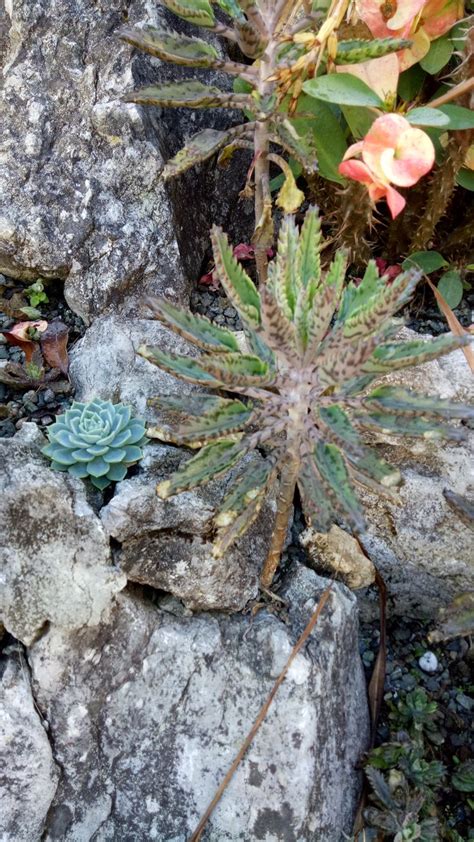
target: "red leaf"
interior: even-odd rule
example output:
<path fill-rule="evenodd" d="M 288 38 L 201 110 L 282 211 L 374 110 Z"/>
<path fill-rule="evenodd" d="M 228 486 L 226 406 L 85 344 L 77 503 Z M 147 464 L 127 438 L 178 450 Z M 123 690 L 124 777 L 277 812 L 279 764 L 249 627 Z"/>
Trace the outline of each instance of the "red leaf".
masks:
<path fill-rule="evenodd" d="M 64 323 L 58 320 L 52 322 L 48 325 L 47 329 L 42 335 L 40 340 L 42 352 L 45 360 L 50 367 L 59 370 L 66 375 L 68 371 L 68 359 L 67 344 L 69 329 Z"/>
<path fill-rule="evenodd" d="M 35 346 L 35 342 L 28 334 L 28 330 L 35 330 L 42 334 L 47 330 L 48 324 L 44 319 L 39 321 L 27 321 L 18 323 L 9 331 L 2 333 L 10 344 L 20 347 L 25 354 L 25 363 L 31 362 Z"/>

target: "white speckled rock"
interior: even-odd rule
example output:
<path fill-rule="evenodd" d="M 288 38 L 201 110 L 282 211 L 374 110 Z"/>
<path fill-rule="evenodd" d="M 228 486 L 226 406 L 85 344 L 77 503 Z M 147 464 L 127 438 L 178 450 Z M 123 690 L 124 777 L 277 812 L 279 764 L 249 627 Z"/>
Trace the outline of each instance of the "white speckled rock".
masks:
<path fill-rule="evenodd" d="M 39 450 L 46 440 L 35 424 L 25 424 L 15 437 L 0 440 L 0 459 L 3 467 L 0 496 L 0 519 L 2 523 L 0 550 L 0 619 L 8 631 L 24 643 L 30 644 L 48 623 L 70 630 L 99 623 L 109 607 L 114 595 L 126 585 L 126 577 L 112 565 L 108 540 L 101 523 L 86 500 L 84 484 L 64 473 L 53 472 Z"/>
<path fill-rule="evenodd" d="M 0 776 L 0 839 L 4 842 L 34 842 L 41 839 L 47 813 L 56 790 L 59 776 L 53 758 L 47 734 L 36 709 L 30 686 L 28 666 L 21 645 L 11 645 L 3 652 L 0 662 L 0 742 L 2 754 L 2 772 Z"/>
<path fill-rule="evenodd" d="M 160 842 L 186 842 L 232 760 L 309 617 L 309 613 L 326 583 L 309 570 L 297 569 L 285 593 L 290 605 L 288 624 L 264 610 L 255 617 L 222 615 L 174 616 L 124 593 L 118 597 L 111 624 L 96 630 L 84 630 L 72 637 L 52 628 L 29 651 L 35 695 L 48 720 L 57 761 L 63 772 L 48 817 L 43 842 L 111 842 L 115 840 L 156 840 Z M 361 781 L 355 767 L 368 742 L 368 717 L 364 679 L 358 654 L 355 598 L 337 584 L 308 644 L 298 656 L 278 694 L 263 725 L 202 836 L 203 842 L 235 842 L 242 840 L 273 842 L 339 842 L 350 830 Z"/>
<path fill-rule="evenodd" d="M 383 434 L 377 437 L 379 453 L 401 470 L 404 480 L 398 506 L 362 491 L 361 496 L 366 508 L 369 530 L 363 540 L 366 549 L 388 583 L 391 612 L 417 617 L 434 617 L 439 607 L 449 602 L 457 593 L 474 589 L 473 539 L 471 530 L 464 524 L 445 500 L 442 489 L 447 488 L 472 500 L 474 492 L 474 436 L 470 434 L 465 442 L 459 443 L 413 439 L 402 439 Z M 383 381 L 425 394 L 470 403 L 474 401 L 474 381 L 462 351 L 457 351 L 439 360 L 395 373 Z M 418 334 L 404 329 L 404 338 L 419 338 Z"/>
<path fill-rule="evenodd" d="M 168 292 L 183 299 L 190 279 L 195 278 L 209 244 L 208 233 L 212 220 L 226 224 L 230 211 L 235 205 L 242 175 L 241 159 L 222 175 L 212 162 L 166 188 L 159 179 L 164 159 L 176 152 L 186 137 L 205 125 L 226 126 L 233 120 L 232 113 L 220 111 L 191 114 L 180 111 L 141 108 L 123 101 L 123 94 L 160 76 L 179 78 L 184 72 L 137 52 L 119 40 L 118 33 L 125 20 L 132 25 L 157 24 L 167 14 L 159 3 L 136 0 L 9 0 L 3 20 L 6 32 L 2 117 L 5 132 L 2 163 L 2 200 L 0 204 L 0 271 L 17 278 L 35 279 L 39 276 L 66 280 L 66 297 L 72 309 L 88 321 L 109 310 L 136 314 L 144 294 Z"/>

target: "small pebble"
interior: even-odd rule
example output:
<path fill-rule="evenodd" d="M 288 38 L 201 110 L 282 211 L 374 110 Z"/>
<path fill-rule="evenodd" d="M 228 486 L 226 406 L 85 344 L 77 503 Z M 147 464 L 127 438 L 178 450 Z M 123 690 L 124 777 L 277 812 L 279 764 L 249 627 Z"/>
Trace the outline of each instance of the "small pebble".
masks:
<path fill-rule="evenodd" d="M 0 345 L 0 359 L 5 360 L 9 358 L 9 353 L 8 348 L 4 345 Z"/>
<path fill-rule="evenodd" d="M 424 672 L 429 673 L 433 673 L 437 671 L 438 667 L 438 660 L 436 656 L 433 652 L 427 651 L 419 658 L 418 662 L 419 666 Z"/>
<path fill-rule="evenodd" d="M 43 398 L 44 404 L 50 403 L 55 401 L 55 393 L 50 389 L 45 389 L 43 393 Z"/>
<path fill-rule="evenodd" d="M 46 415 L 41 418 L 41 425 L 43 426 L 47 426 L 53 423 L 54 420 L 53 417 L 49 416 L 50 415 Z"/>

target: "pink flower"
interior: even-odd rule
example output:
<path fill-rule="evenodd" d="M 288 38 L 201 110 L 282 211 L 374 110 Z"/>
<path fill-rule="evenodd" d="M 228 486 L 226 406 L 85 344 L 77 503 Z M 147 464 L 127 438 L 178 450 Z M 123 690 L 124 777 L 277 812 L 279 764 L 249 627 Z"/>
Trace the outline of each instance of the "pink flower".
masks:
<path fill-rule="evenodd" d="M 401 72 L 405 70 L 423 58 L 429 50 L 431 41 L 445 34 L 464 13 L 464 0 L 397 0 L 358 0 L 357 7 L 359 16 L 366 24 L 374 37 L 382 38 L 389 37 L 409 38 L 413 41 L 412 46 L 397 53 Z"/>
<path fill-rule="evenodd" d="M 406 119 L 398 114 L 386 114 L 376 119 L 363 140 L 349 147 L 339 168 L 341 174 L 367 185 L 370 198 L 374 203 L 382 198 L 386 199 L 393 219 L 405 208 L 406 202 L 402 195 L 390 185 L 408 187 L 413 185 L 432 168 L 435 158 L 435 150 L 429 137 L 420 129 L 412 127 Z M 360 153 L 362 160 L 355 158 Z"/>

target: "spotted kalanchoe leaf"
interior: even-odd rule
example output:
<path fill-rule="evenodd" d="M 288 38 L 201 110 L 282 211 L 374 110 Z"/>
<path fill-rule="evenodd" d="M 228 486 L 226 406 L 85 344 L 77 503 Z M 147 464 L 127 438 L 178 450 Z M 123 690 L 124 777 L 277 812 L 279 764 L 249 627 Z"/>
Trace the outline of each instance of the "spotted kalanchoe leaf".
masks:
<path fill-rule="evenodd" d="M 359 284 L 345 283 L 346 255 L 339 251 L 325 273 L 320 260 L 322 241 L 319 215 L 314 207 L 308 211 L 300 232 L 291 216 L 281 224 L 276 257 L 269 265 L 267 285 L 259 290 L 235 258 L 226 236 L 216 227 L 212 233 L 215 266 L 220 282 L 241 318 L 250 352 L 236 348 L 232 335 L 203 318 L 181 312 L 167 301 L 154 299 L 151 310 L 168 328 L 183 336 L 204 353 L 196 359 L 145 347 L 138 350 L 146 359 L 183 380 L 222 392 L 235 392 L 235 399 L 222 396 L 161 397 L 150 402 L 160 408 L 160 423 L 148 431 L 151 436 L 201 449 L 157 487 L 161 498 L 197 487 L 228 472 L 251 450 L 264 449 L 265 462 L 245 462 L 237 481 L 233 482 L 216 515 L 215 555 L 220 556 L 251 525 L 269 492 L 276 489 L 277 511 L 272 541 L 261 582 L 268 588 L 278 563 L 297 486 L 307 522 L 319 531 L 327 531 L 335 521 L 360 534 L 365 530 L 364 515 L 355 490 L 361 485 L 390 500 L 401 481 L 400 472 L 367 444 L 374 433 L 458 440 L 467 432 L 460 422 L 474 417 L 474 408 L 374 382 L 392 371 L 434 359 L 467 343 L 469 338 L 446 335 L 433 340 L 398 341 L 395 335 L 400 323 L 391 318 L 409 300 L 421 275 L 416 269 L 401 273 L 389 284 L 372 260 Z"/>
<path fill-rule="evenodd" d="M 123 480 L 129 468 L 141 459 L 143 454 L 142 448 L 147 441 L 144 422 L 132 417 L 131 407 L 96 399 L 88 403 L 73 402 L 72 406 L 48 428 L 49 444 L 42 449 L 42 453 L 52 460 L 51 468 L 61 471 L 67 471 L 74 477 L 84 479 L 89 478 L 96 487 L 102 490 L 111 483 Z"/>

